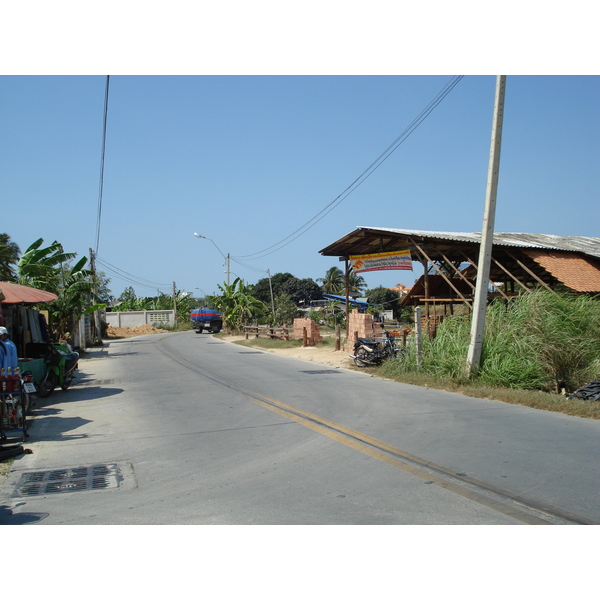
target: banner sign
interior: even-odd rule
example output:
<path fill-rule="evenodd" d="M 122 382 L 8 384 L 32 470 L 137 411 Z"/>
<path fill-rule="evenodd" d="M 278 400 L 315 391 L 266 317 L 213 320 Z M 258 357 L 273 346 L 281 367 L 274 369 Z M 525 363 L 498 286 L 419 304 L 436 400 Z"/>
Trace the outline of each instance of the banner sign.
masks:
<path fill-rule="evenodd" d="M 390 270 L 412 270 L 412 263 L 410 250 L 373 254 L 357 255 L 351 255 L 349 259 L 351 263 L 353 271 L 356 273 L 371 271 Z"/>

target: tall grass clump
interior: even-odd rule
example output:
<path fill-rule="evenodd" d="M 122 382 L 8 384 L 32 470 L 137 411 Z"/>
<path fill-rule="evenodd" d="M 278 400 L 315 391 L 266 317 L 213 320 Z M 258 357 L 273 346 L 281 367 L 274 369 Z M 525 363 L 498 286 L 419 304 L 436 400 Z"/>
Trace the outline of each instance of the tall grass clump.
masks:
<path fill-rule="evenodd" d="M 591 297 L 552 293 L 546 290 L 535 290 L 507 302 L 497 299 L 487 308 L 481 364 L 475 381 L 483 385 L 531 390 L 558 390 L 563 387 L 571 391 L 594 379 L 600 379 L 600 300 Z M 421 369 L 417 366 L 416 354 L 413 347 L 404 361 L 389 361 L 384 367 L 387 375 L 415 372 L 419 370 L 423 373 L 457 383 L 467 383 L 466 360 L 470 338 L 470 316 L 453 316 L 442 320 L 434 340 L 423 340 L 423 359 Z"/>
<path fill-rule="evenodd" d="M 597 297 L 579 296 L 568 294 L 554 294 L 544 290 L 521 296 L 518 308 L 526 315 L 526 330 L 529 336 L 534 342 L 534 351 L 548 378 L 557 390 L 562 387 L 572 391 L 594 379 L 600 379 L 600 301 Z"/>

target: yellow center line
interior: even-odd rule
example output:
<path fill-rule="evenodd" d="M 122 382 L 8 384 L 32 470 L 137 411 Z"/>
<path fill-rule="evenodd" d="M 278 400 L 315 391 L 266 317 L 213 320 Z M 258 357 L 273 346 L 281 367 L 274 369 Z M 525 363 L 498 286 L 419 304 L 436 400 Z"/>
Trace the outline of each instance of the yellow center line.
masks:
<path fill-rule="evenodd" d="M 550 524 L 554 522 L 549 516 L 573 523 L 598 524 L 587 519 L 519 496 L 472 478 L 465 477 L 453 482 L 456 474 L 451 470 L 413 455 L 373 437 L 272 398 L 249 392 L 243 392 L 255 403 L 290 420 L 407 473 L 488 508 L 527 524 Z M 481 489 L 488 493 L 483 493 L 472 487 Z"/>

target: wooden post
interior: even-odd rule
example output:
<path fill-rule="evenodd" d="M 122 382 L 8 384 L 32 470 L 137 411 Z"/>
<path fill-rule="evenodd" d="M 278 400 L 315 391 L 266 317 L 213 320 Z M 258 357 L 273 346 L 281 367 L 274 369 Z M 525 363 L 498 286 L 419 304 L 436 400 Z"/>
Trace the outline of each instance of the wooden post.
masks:
<path fill-rule="evenodd" d="M 415 334 L 416 340 L 417 362 L 417 366 L 420 368 L 422 365 L 422 338 L 421 315 L 421 309 L 418 305 L 415 308 Z"/>
<path fill-rule="evenodd" d="M 307 347 L 308 345 L 308 341 L 307 328 L 305 327 L 303 327 L 303 347 Z"/>
<path fill-rule="evenodd" d="M 341 341 L 340 326 L 336 324 L 335 333 L 335 340 L 336 338 L 335 347 L 335 351 L 339 351 L 341 346 Z"/>

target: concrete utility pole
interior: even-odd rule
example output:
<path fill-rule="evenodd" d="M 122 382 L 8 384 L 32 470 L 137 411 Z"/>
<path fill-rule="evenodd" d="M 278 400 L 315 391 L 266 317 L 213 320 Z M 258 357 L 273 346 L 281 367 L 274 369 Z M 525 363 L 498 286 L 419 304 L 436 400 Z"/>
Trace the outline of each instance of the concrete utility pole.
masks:
<path fill-rule="evenodd" d="M 475 294 L 473 306 L 470 343 L 467 358 L 467 367 L 469 376 L 476 374 L 480 366 L 488 293 L 495 215 L 501 144 L 506 76 L 497 76 L 495 102 L 487 185 L 478 264 Z"/>
<path fill-rule="evenodd" d="M 176 327 L 177 323 L 177 314 L 176 293 L 176 282 L 173 281 L 172 284 L 173 307 L 174 315 L 174 324 Z"/>
<path fill-rule="evenodd" d="M 95 260 L 95 254 L 91 248 L 89 249 L 90 255 L 90 267 L 92 279 L 93 295 L 93 302 L 97 304 L 97 299 L 98 291 L 96 271 Z M 96 340 L 95 341 L 97 345 L 103 345 L 101 329 L 100 313 L 97 309 L 93 314 L 94 324 L 94 328 L 96 336 Z"/>
<path fill-rule="evenodd" d="M 270 271 L 268 268 L 267 272 L 269 280 L 271 302 L 273 317 L 275 317 L 275 309 L 273 293 L 271 276 Z"/>

